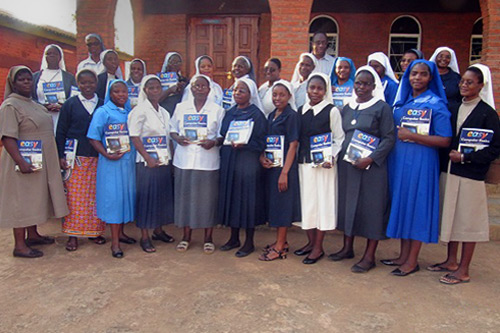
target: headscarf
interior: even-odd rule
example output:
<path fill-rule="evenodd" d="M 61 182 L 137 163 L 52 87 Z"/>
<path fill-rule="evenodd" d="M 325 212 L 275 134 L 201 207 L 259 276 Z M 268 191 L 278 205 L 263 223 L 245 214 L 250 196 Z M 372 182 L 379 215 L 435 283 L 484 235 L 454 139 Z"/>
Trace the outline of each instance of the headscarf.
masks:
<path fill-rule="evenodd" d="M 4 99 L 7 99 L 11 93 L 12 94 L 14 91 L 14 80 L 17 73 L 21 70 L 25 69 L 29 71 L 32 75 L 32 72 L 30 68 L 26 66 L 22 65 L 17 65 L 19 66 L 15 66 L 11 67 L 8 73 L 5 88 L 4 95 Z"/>
<path fill-rule="evenodd" d="M 238 56 L 233 60 L 232 65 L 233 67 L 237 60 L 242 59 L 246 62 L 249 67 L 248 77 L 254 81 L 255 83 L 256 79 L 256 78 L 253 65 L 251 59 L 246 56 Z"/>
<path fill-rule="evenodd" d="M 367 60 L 367 64 L 369 64 L 369 62 L 373 60 L 379 62 L 385 69 L 385 75 L 389 77 L 390 79 L 399 84 L 399 80 L 397 79 L 391 66 L 389 58 L 382 52 L 376 52 L 369 55 Z"/>
<path fill-rule="evenodd" d="M 103 66 L 105 67 L 104 62 L 105 57 L 108 53 L 112 52 L 116 54 L 118 58 L 118 54 L 115 50 L 111 49 L 107 49 L 103 51 L 102 51 L 100 55 L 100 60 Z M 121 80 L 123 79 L 123 75 L 121 69 L 121 68 L 118 64 L 118 67 L 115 73 L 115 77 L 116 76 Z M 106 74 L 107 73 L 107 69 L 105 69 Z"/>
<path fill-rule="evenodd" d="M 482 71 L 483 77 L 483 83 L 484 85 L 481 91 L 480 90 L 480 95 L 481 99 L 489 105 L 494 109 L 495 109 L 495 105 L 493 91 L 493 87 L 490 69 L 486 65 L 480 64 L 475 64 L 470 67 L 475 67 Z"/>
<path fill-rule="evenodd" d="M 124 80 L 120 79 L 115 79 L 117 80 L 112 80 L 109 85 L 107 91 L 105 98 L 104 104 L 106 104 L 109 102 L 113 103 L 114 104 L 111 100 L 110 94 L 112 86 L 118 83 L 123 83 L 127 88 L 127 84 Z M 125 102 L 124 108 L 125 110 L 130 111 L 131 109 L 131 105 L 130 100 L 128 97 L 126 104 Z"/>
<path fill-rule="evenodd" d="M 290 82 L 282 79 L 275 81 L 272 87 L 271 86 L 271 90 L 278 85 L 282 85 L 283 86 L 287 89 L 291 96 L 288 102 L 288 103 L 292 109 L 296 111 L 297 109 L 295 102 L 294 94 L 294 90 Z"/>
<path fill-rule="evenodd" d="M 75 77 L 77 82 L 78 82 L 79 76 L 82 74 L 87 72 L 91 74 L 95 77 L 96 81 L 98 80 L 97 73 L 93 70 L 88 68 L 84 68 L 80 70 L 79 70 L 76 75 Z"/>
<path fill-rule="evenodd" d="M 168 64 L 169 61 L 172 56 L 177 55 L 181 60 L 182 62 L 182 56 L 177 52 L 168 52 L 165 56 L 161 71 L 162 72 L 166 72 Z M 180 71 L 179 72 L 180 74 Z"/>
<path fill-rule="evenodd" d="M 417 60 L 420 59 L 424 59 L 424 55 L 423 52 L 415 48 L 411 48 L 413 49 L 410 49 L 404 52 L 406 53 L 411 52 L 409 53 L 414 53 L 417 57 L 416 61 Z"/>
<path fill-rule="evenodd" d="M 91 34 L 86 35 L 85 39 L 85 43 L 89 38 L 95 38 L 99 41 L 101 45 L 101 49 L 104 50 L 106 49 L 104 45 L 103 41 L 100 35 L 93 33 L 89 33 Z M 89 56 L 91 56 L 90 54 L 89 52 Z"/>
<path fill-rule="evenodd" d="M 236 80 L 235 83 L 235 87 L 240 81 L 246 84 L 249 89 L 250 95 L 250 104 L 254 104 L 257 107 L 263 112 L 263 107 L 258 93 L 258 89 L 256 84 L 254 80 L 253 80 L 248 77 L 243 77 L 241 78 Z"/>
<path fill-rule="evenodd" d="M 130 74 L 130 66 L 135 62 L 140 62 L 142 64 L 143 68 L 143 77 L 147 75 L 146 67 L 146 63 L 142 59 L 136 58 L 134 58 L 134 59 L 130 61 L 129 66 L 129 71 L 127 80 L 130 79 L 131 75 Z M 141 81 L 142 83 L 142 78 Z"/>
<path fill-rule="evenodd" d="M 307 80 L 307 86 L 308 86 L 311 80 L 315 77 L 319 77 L 325 81 L 326 85 L 326 92 L 324 97 L 323 100 L 325 100 L 329 103 L 332 103 L 333 99 L 332 94 L 331 83 L 329 77 L 325 74 L 321 72 L 317 72 L 315 73 L 311 73 L 311 74 Z M 306 99 L 305 104 L 310 105 L 310 100 L 308 95 L 306 91 Z"/>
<path fill-rule="evenodd" d="M 361 67 L 356 71 L 355 76 L 357 76 L 360 72 L 365 71 L 369 72 L 373 76 L 375 85 L 373 92 L 373 98 L 368 101 L 369 102 L 362 103 L 364 107 L 361 108 L 360 103 L 356 102 L 357 96 L 355 89 L 353 89 L 353 93 L 352 97 L 348 103 L 351 108 L 354 109 L 358 106 L 362 109 L 366 108 L 374 104 L 380 100 L 385 101 L 384 88 L 380 78 L 377 72 L 369 65 L 366 65 Z"/>
<path fill-rule="evenodd" d="M 332 86 L 337 84 L 338 82 L 338 77 L 336 73 L 336 71 L 337 63 L 341 61 L 345 61 L 349 63 L 350 67 L 350 73 L 349 80 L 354 81 L 356 69 L 354 63 L 350 58 L 344 57 L 337 57 L 334 62 L 333 69 L 331 73 L 331 82 Z"/>
<path fill-rule="evenodd" d="M 210 91 L 208 95 L 207 96 L 207 102 L 214 102 L 214 101 L 213 97 L 211 100 L 211 94 L 213 94 L 212 90 L 213 86 L 213 84 L 211 78 L 205 75 L 201 74 L 196 74 L 196 75 L 192 77 L 190 81 L 188 86 L 189 88 L 188 95 L 189 93 L 188 100 L 194 101 L 194 96 L 192 92 L 191 87 L 193 87 L 195 83 L 198 78 L 204 78 L 209 83 Z"/>
<path fill-rule="evenodd" d="M 299 70 L 300 66 L 300 64 L 305 56 L 309 58 L 313 61 L 314 67 L 314 68 L 310 75 L 311 76 L 312 74 L 317 72 L 318 62 L 315 56 L 311 53 L 302 53 L 299 58 L 299 60 L 296 65 L 291 81 L 290 81 L 293 86 L 300 84 L 300 78 L 301 78 Z"/>
<path fill-rule="evenodd" d="M 46 54 L 49 49 L 53 47 L 55 47 L 59 52 L 61 57 L 59 63 L 59 69 L 65 71 L 66 69 L 64 57 L 64 53 L 61 47 L 55 44 L 50 44 L 46 46 L 43 53 L 43 58 L 42 58 L 40 70 L 43 70 L 48 68 L 48 64 L 46 60 Z"/>
<path fill-rule="evenodd" d="M 435 51 L 429 60 L 437 64 L 436 59 L 439 53 L 443 51 L 447 51 L 449 52 L 451 56 L 451 60 L 448 66 L 449 68 L 455 72 L 460 75 L 459 67 L 458 64 L 455 52 L 451 48 L 447 47 L 440 47 L 435 50 Z"/>
<path fill-rule="evenodd" d="M 200 73 L 200 64 L 202 59 L 206 58 L 210 60 L 213 65 L 214 63 L 213 59 L 209 56 L 207 55 L 203 55 L 198 57 L 195 61 L 195 66 L 196 72 L 195 77 L 192 78 L 189 85 L 186 89 L 189 89 L 188 94 L 188 99 L 192 97 L 192 92 L 191 94 L 190 88 L 192 84 L 195 80 L 194 79 L 199 76 L 203 77 L 208 80 L 208 81 L 210 85 L 210 91 L 208 96 L 207 99 L 208 100 L 215 103 L 217 99 L 216 95 L 217 93 L 215 85 L 213 79 L 207 76 Z M 222 96 L 219 97 L 222 98 Z"/>
<path fill-rule="evenodd" d="M 153 74 L 149 74 L 144 76 L 143 77 L 140 84 L 138 99 L 138 105 L 148 100 L 147 95 L 144 90 L 145 86 L 148 81 L 152 79 L 156 79 L 160 84 L 161 86 L 161 81 L 158 76 Z"/>
<path fill-rule="evenodd" d="M 395 100 L 394 106 L 396 107 L 403 106 L 408 100 L 411 97 L 413 90 L 410 84 L 409 79 L 412 68 L 416 65 L 422 63 L 426 64 L 430 69 L 430 74 L 432 78 L 428 85 L 428 90 L 430 90 L 441 99 L 447 105 L 447 100 L 443 86 L 436 64 L 433 62 L 421 59 L 416 59 L 418 60 L 413 61 L 405 72 L 402 78 Z"/>

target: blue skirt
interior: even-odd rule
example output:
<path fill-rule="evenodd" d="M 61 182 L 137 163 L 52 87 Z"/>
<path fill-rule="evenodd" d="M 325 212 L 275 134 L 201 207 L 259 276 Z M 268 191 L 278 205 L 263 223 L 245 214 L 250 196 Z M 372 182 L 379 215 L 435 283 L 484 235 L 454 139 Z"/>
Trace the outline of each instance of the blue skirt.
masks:
<path fill-rule="evenodd" d="M 282 171 L 282 168 L 273 168 L 266 170 L 266 203 L 267 219 L 270 227 L 290 227 L 292 223 L 301 221 L 301 210 L 300 195 L 298 171 L 297 163 L 295 162 L 292 166 L 288 174 L 288 190 L 284 192 L 279 192 L 278 185 L 279 177 Z"/>

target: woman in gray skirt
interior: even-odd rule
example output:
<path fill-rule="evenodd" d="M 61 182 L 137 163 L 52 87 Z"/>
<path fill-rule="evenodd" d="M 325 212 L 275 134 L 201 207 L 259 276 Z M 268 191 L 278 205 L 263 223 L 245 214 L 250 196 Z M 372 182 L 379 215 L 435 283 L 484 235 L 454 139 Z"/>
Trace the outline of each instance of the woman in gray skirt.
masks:
<path fill-rule="evenodd" d="M 213 253 L 215 249 L 212 239 L 213 227 L 216 223 L 216 216 L 218 197 L 219 169 L 220 160 L 219 149 L 216 144 L 220 126 L 224 113 L 222 107 L 207 100 L 210 91 L 211 79 L 204 75 L 195 75 L 190 82 L 192 98 L 177 105 L 170 123 L 170 137 L 177 142 L 173 161 L 175 178 L 174 182 L 175 196 L 174 221 L 176 226 L 184 229 L 183 239 L 176 247 L 177 251 L 183 252 L 188 249 L 191 239 L 192 229 L 205 228 L 205 233 L 203 251 L 207 254 Z"/>

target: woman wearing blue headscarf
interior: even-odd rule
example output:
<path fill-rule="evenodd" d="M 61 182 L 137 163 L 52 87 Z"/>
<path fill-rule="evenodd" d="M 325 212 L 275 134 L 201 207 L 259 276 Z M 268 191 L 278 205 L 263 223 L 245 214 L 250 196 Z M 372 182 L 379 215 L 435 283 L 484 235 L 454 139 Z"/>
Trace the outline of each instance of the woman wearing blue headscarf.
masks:
<path fill-rule="evenodd" d="M 126 82 L 122 80 L 115 80 L 110 83 L 106 96 L 105 104 L 96 110 L 91 121 L 87 135 L 91 144 L 99 154 L 96 182 L 96 200 L 97 216 L 105 222 L 111 225 L 112 241 L 111 249 L 113 257 L 122 258 L 123 254 L 119 243 L 135 244 L 136 240 L 124 234 L 123 225 L 134 220 L 135 206 L 135 148 L 127 142 L 128 136 L 127 119 L 131 109 Z M 119 136 L 112 139 L 108 135 Z"/>
<path fill-rule="evenodd" d="M 350 98 L 352 97 L 355 74 L 356 70 L 353 62 L 351 59 L 344 57 L 337 57 L 334 63 L 333 70 L 331 73 L 331 80 L 332 88 L 333 104 L 341 110 Z"/>
<path fill-rule="evenodd" d="M 415 60 L 404 74 L 395 102 L 394 115 L 394 122 L 397 128 L 397 139 L 393 150 L 389 157 L 389 176 L 390 194 L 392 199 L 390 216 L 387 231 L 387 236 L 393 238 L 400 238 L 402 243 L 400 256 L 396 259 L 382 260 L 384 264 L 392 266 L 400 266 L 391 273 L 396 276 L 406 276 L 419 270 L 419 266 L 417 261 L 422 242 L 429 243 L 437 243 L 439 230 L 439 161 L 438 148 L 449 146 L 452 134 L 449 112 L 446 105 L 446 97 L 439 74 L 435 63 L 423 60 Z M 427 117 L 431 119 L 427 130 L 414 125 Z"/>

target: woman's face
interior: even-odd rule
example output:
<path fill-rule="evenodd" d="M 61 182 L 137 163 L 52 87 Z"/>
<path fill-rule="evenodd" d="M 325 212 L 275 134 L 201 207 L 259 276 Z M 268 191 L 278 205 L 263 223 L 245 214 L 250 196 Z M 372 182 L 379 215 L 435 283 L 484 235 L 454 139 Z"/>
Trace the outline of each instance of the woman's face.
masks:
<path fill-rule="evenodd" d="M 59 63 L 61 59 L 61 55 L 59 51 L 56 47 L 52 46 L 46 51 L 45 56 L 48 66 L 49 69 L 59 69 Z"/>
<path fill-rule="evenodd" d="M 247 63 L 244 59 L 239 58 L 233 65 L 232 68 L 232 72 L 235 78 L 240 78 L 249 73 L 250 71 L 250 69 Z"/>
<path fill-rule="evenodd" d="M 144 91 L 149 101 L 156 103 L 159 102 L 162 92 L 162 87 L 160 81 L 156 79 L 149 79 L 146 83 L 144 89 Z"/>
<path fill-rule="evenodd" d="M 131 63 L 130 68 L 130 75 L 133 81 L 137 83 L 139 83 L 142 79 L 144 75 L 144 71 L 143 64 L 139 61 L 135 61 Z"/>
<path fill-rule="evenodd" d="M 380 78 L 383 78 L 385 75 L 385 67 L 379 62 L 375 60 L 371 60 L 369 63 L 369 67 L 370 66 L 376 71 Z"/>
<path fill-rule="evenodd" d="M 238 82 L 233 92 L 233 96 L 236 103 L 236 104 L 240 105 L 245 106 L 249 103 L 251 95 L 248 86 L 243 82 Z"/>
<path fill-rule="evenodd" d="M 479 78 L 475 72 L 471 71 L 466 71 L 462 77 L 459 83 L 459 87 L 461 96 L 462 96 L 468 100 L 474 99 L 474 98 L 478 97 L 480 92 L 484 85 L 483 83 L 479 83 Z"/>
<path fill-rule="evenodd" d="M 167 72 L 173 72 L 178 73 L 181 69 L 182 64 L 182 60 L 176 53 L 169 58 L 167 65 Z"/>
<path fill-rule="evenodd" d="M 283 110 L 287 105 L 291 97 L 290 93 L 286 87 L 280 84 L 278 84 L 273 88 L 272 93 L 272 100 L 275 107 L 279 110 Z"/>
<path fill-rule="evenodd" d="M 126 85 L 122 82 L 118 82 L 118 83 L 113 84 L 110 90 L 110 98 L 116 106 L 120 107 L 124 107 L 128 99 L 128 89 Z"/>
<path fill-rule="evenodd" d="M 32 75 L 30 72 L 26 71 L 20 71 L 15 77 L 13 84 L 13 91 L 18 94 L 26 97 L 30 97 L 31 95 L 32 79 Z"/>
<path fill-rule="evenodd" d="M 108 52 L 105 56 L 103 60 L 103 63 L 106 68 L 108 73 L 113 74 L 115 74 L 117 69 L 119 65 L 119 60 L 117 55 L 113 52 Z"/>
<path fill-rule="evenodd" d="M 88 52 L 92 55 L 97 56 L 103 51 L 101 43 L 98 39 L 94 37 L 91 37 L 86 40 L 86 44 L 88 48 Z"/>
<path fill-rule="evenodd" d="M 97 81 L 94 75 L 93 75 L 89 73 L 83 73 L 78 76 L 78 82 L 77 82 L 79 90 L 80 90 L 83 96 L 89 99 L 93 97 L 97 87 Z"/>
<path fill-rule="evenodd" d="M 313 60 L 308 57 L 303 57 L 300 63 L 299 64 L 299 73 L 303 80 L 306 80 L 312 72 L 313 71 L 315 66 L 314 65 Z"/>
<path fill-rule="evenodd" d="M 213 72 L 213 65 L 210 59 L 206 58 L 202 58 L 199 64 L 199 70 L 200 74 L 205 75 L 211 78 L 212 78 Z"/>
<path fill-rule="evenodd" d="M 348 61 L 343 60 L 337 62 L 335 72 L 337 76 L 340 80 L 345 81 L 349 79 L 351 72 L 351 70 L 350 65 Z"/>
<path fill-rule="evenodd" d="M 432 79 L 429 68 L 426 64 L 420 63 L 412 67 L 410 74 L 409 79 L 410 84 L 414 92 L 422 92 L 427 90 L 429 84 Z"/>
<path fill-rule="evenodd" d="M 267 61 L 265 64 L 264 68 L 264 72 L 265 78 L 266 80 L 272 83 L 280 79 L 280 70 L 276 64 L 272 61 Z"/>
<path fill-rule="evenodd" d="M 373 91 L 375 87 L 374 79 L 371 73 L 365 71 L 361 71 L 355 78 L 354 87 L 355 92 L 358 97 L 362 101 L 366 101 L 370 100 L 373 96 Z"/>
<path fill-rule="evenodd" d="M 310 102 L 311 105 L 315 105 L 319 103 L 323 100 L 326 93 L 326 87 L 325 83 L 322 79 L 318 77 L 315 77 L 310 80 L 308 85 L 307 88 L 307 92 Z"/>
<path fill-rule="evenodd" d="M 210 91 L 210 85 L 208 81 L 204 78 L 200 77 L 195 80 L 195 81 L 193 85 L 191 86 L 191 90 L 195 99 L 197 99 L 201 100 L 206 99 Z"/>
<path fill-rule="evenodd" d="M 404 73 L 406 70 L 413 61 L 417 59 L 417 57 L 413 52 L 409 52 L 404 54 L 400 62 L 401 68 Z"/>
<path fill-rule="evenodd" d="M 451 55 L 449 51 L 444 50 L 439 53 L 436 58 L 436 63 L 438 67 L 439 68 L 444 69 L 448 67 L 451 61 Z"/>

